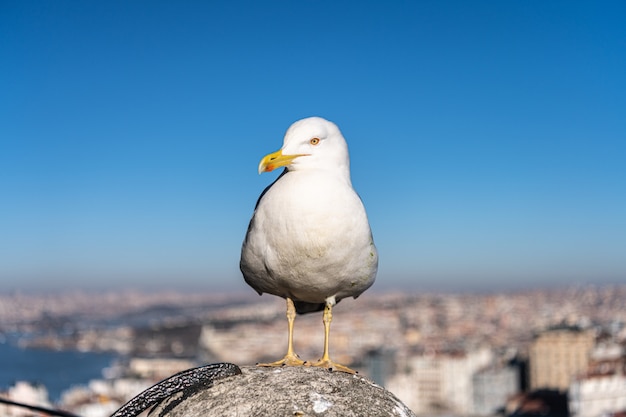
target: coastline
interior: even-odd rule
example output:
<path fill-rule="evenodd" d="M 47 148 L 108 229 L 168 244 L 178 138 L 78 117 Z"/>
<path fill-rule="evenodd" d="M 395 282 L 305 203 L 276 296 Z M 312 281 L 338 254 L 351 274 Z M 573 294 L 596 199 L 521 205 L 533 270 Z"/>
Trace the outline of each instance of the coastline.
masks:
<path fill-rule="evenodd" d="M 71 350 L 57 350 L 41 348 L 23 348 L 10 341 L 0 341 L 0 391 L 5 391 L 18 381 L 25 381 L 36 384 L 41 384 L 47 389 L 49 398 L 52 403 L 58 402 L 63 391 L 77 385 L 86 385 L 90 380 L 103 378 L 103 370 L 110 366 L 120 356 L 114 353 L 106 353 Z"/>

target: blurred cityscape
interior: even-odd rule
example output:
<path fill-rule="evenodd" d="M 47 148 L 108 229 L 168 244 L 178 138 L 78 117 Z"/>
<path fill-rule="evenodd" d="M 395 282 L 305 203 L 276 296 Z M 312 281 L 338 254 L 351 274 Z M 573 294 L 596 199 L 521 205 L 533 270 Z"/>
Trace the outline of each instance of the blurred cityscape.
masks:
<path fill-rule="evenodd" d="M 350 366 L 396 395 L 417 414 L 456 416 L 557 416 L 587 417 L 626 416 L 626 285 L 605 286 L 573 286 L 568 288 L 491 294 L 448 294 L 369 291 L 357 300 L 343 300 L 333 311 L 330 345 L 332 359 Z M 22 349 L 74 350 L 84 352 L 113 352 L 119 358 L 96 379 L 85 385 L 69 387 L 52 403 L 46 387 L 35 381 L 17 381 L 10 387 L 0 387 L 0 397 L 41 406 L 59 408 L 86 417 L 108 417 L 125 402 L 153 384 L 181 370 L 208 363 L 231 362 L 241 366 L 280 359 L 286 351 L 287 329 L 284 300 L 272 296 L 131 291 L 94 293 L 76 292 L 42 295 L 15 293 L 0 295 L 0 341 L 13 340 Z M 294 349 L 305 360 L 319 359 L 324 341 L 321 312 L 296 317 Z M 0 417 L 34 415 L 28 410 L 0 404 Z"/>

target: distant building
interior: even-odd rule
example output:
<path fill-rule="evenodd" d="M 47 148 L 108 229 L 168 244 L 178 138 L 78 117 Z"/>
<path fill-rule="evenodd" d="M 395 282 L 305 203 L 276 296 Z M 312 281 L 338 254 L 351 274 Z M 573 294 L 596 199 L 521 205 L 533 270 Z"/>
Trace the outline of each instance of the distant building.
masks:
<path fill-rule="evenodd" d="M 507 406 L 508 412 L 504 414 L 508 417 L 570 417 L 570 413 L 568 407 L 567 396 L 563 391 L 555 390 L 542 389 L 521 394 L 511 400 Z"/>
<path fill-rule="evenodd" d="M 163 379 L 174 374 L 193 367 L 196 366 L 195 362 L 186 359 L 168 358 L 131 358 L 128 365 L 128 373 L 137 377 L 155 380 Z"/>
<path fill-rule="evenodd" d="M 585 371 L 589 362 L 589 358 L 595 342 L 595 336 L 593 332 L 575 327 L 558 327 L 540 333 L 533 342 L 530 348 L 529 362 L 530 368 L 530 388 L 534 390 L 541 389 L 552 389 L 562 391 L 566 391 L 574 377 L 579 373 Z"/>
<path fill-rule="evenodd" d="M 16 402 L 42 407 L 52 407 L 52 406 L 48 398 L 48 391 L 43 385 L 22 381 L 17 381 L 14 385 L 10 387 L 6 393 L 2 396 Z M 0 404 L 0 416 L 26 417 L 35 414 L 31 410 L 10 405 Z"/>
<path fill-rule="evenodd" d="M 469 352 L 435 352 L 422 354 L 410 357 L 402 368 L 387 383 L 386 388 L 393 392 L 410 408 L 417 414 L 436 413 L 452 413 L 465 414 L 472 410 L 474 401 L 473 394 L 472 377 L 476 371 L 491 363 L 493 356 L 490 349 L 480 349 Z"/>
<path fill-rule="evenodd" d="M 366 353 L 361 361 L 359 368 L 363 369 L 365 374 L 374 382 L 379 385 L 385 386 L 386 382 L 393 373 L 395 360 L 395 351 L 381 348 L 371 350 Z"/>
<path fill-rule="evenodd" d="M 519 368 L 511 366 L 502 367 L 500 366 L 492 366 L 484 369 L 474 374 L 472 378 L 473 392 L 473 407 L 472 414 L 479 415 L 493 415 L 505 407 L 508 399 L 521 391 L 519 372 Z"/>
<path fill-rule="evenodd" d="M 586 373 L 575 379 L 570 386 L 569 393 L 569 404 L 572 415 L 576 417 L 601 417 L 626 411 L 626 357 L 615 359 L 598 361 L 591 363 Z"/>
<path fill-rule="evenodd" d="M 106 417 L 110 416 L 125 403 L 146 389 L 153 385 L 154 381 L 145 379 L 129 378 L 115 378 L 117 379 L 103 380 L 101 379 L 91 380 L 88 385 L 82 385 L 74 386 L 62 393 L 61 402 L 64 410 L 70 411 L 79 416 L 86 417 Z"/>

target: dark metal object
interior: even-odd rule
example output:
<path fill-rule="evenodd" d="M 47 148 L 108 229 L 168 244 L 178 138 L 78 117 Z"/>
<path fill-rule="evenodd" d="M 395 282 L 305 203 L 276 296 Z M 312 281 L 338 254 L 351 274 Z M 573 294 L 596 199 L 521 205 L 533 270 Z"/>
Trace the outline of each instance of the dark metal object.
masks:
<path fill-rule="evenodd" d="M 241 374 L 240 367 L 230 363 L 218 363 L 190 369 L 178 373 L 160 382 L 144 391 L 129 401 L 110 417 L 135 417 L 147 409 L 158 405 L 166 400 L 171 400 L 160 414 L 163 415 L 186 398 L 203 388 L 208 388 L 212 386 L 214 381 L 220 379 Z M 180 394 L 177 398 L 173 398 L 174 394 Z"/>

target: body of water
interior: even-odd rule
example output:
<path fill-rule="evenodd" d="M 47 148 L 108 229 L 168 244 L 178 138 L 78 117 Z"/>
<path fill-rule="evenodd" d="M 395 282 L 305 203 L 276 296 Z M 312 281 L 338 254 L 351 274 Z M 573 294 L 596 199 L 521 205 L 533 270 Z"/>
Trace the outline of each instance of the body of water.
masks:
<path fill-rule="evenodd" d="M 57 351 L 41 349 L 22 349 L 9 343 L 0 343 L 0 390 L 5 391 L 17 381 L 25 381 L 43 384 L 47 388 L 50 400 L 54 402 L 59 400 L 61 392 L 75 385 L 84 385 L 93 379 L 102 378 L 102 370 L 111 364 L 117 356 L 109 353 L 99 353 L 72 351 Z"/>

